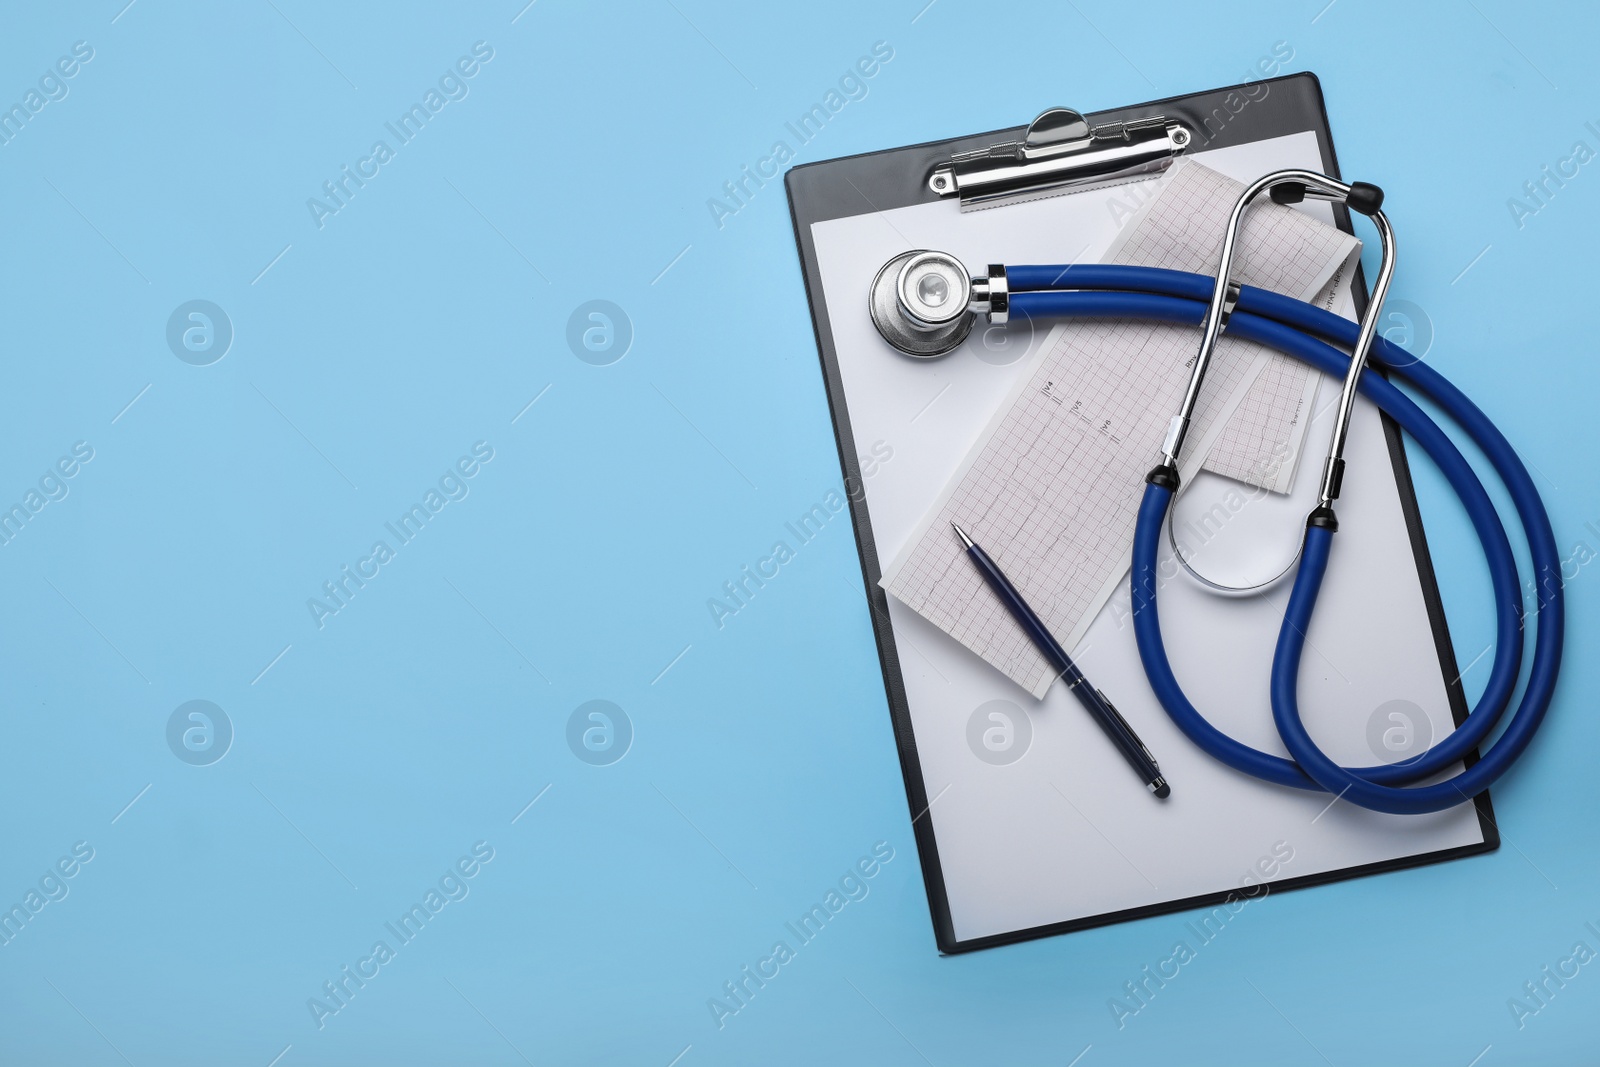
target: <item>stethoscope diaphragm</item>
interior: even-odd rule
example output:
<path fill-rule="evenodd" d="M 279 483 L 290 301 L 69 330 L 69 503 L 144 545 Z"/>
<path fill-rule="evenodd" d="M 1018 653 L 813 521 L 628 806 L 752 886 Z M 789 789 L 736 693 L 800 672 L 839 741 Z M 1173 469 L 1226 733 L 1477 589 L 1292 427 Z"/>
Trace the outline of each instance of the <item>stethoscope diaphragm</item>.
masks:
<path fill-rule="evenodd" d="M 869 293 L 869 308 L 875 327 L 894 348 L 916 358 L 932 358 L 946 354 L 963 343 L 969 335 L 976 317 L 969 309 L 972 287 L 970 278 L 960 261 L 945 253 L 915 249 L 888 260 L 875 277 Z"/>

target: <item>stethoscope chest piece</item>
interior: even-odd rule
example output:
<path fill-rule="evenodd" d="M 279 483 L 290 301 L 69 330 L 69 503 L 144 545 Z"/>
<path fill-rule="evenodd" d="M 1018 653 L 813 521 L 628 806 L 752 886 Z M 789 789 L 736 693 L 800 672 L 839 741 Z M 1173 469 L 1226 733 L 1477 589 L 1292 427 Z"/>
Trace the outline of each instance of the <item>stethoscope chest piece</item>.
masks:
<path fill-rule="evenodd" d="M 931 358 L 943 355 L 961 345 L 970 334 L 976 315 L 968 308 L 972 300 L 972 280 L 961 262 L 946 253 L 915 249 L 892 258 L 880 269 L 871 286 L 869 304 L 874 325 L 882 336 L 901 353 L 918 358 Z"/>

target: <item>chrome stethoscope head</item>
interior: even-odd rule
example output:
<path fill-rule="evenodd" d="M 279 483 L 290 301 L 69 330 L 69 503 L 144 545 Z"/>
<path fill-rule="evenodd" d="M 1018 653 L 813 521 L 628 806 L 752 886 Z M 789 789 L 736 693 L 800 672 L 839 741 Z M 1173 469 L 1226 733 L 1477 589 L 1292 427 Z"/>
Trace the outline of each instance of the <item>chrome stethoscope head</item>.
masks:
<path fill-rule="evenodd" d="M 884 264 L 872 283 L 868 303 L 874 325 L 882 337 L 901 353 L 918 358 L 935 358 L 951 351 L 966 341 L 978 313 L 984 313 L 991 324 L 1004 324 L 1008 319 L 1009 297 L 1004 266 L 990 264 L 988 277 L 972 277 L 958 258 L 941 251 L 915 250 L 899 254 Z"/>

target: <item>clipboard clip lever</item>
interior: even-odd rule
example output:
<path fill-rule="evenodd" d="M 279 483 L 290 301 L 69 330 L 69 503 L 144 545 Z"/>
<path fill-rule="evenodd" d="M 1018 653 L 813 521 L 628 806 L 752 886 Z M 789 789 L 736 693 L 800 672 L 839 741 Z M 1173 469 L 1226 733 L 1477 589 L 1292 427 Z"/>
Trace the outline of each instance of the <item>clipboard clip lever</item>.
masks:
<path fill-rule="evenodd" d="M 941 197 L 959 196 L 962 212 L 1114 184 L 1165 170 L 1193 140 L 1192 132 L 1181 122 L 1161 116 L 1091 126 L 1081 113 L 1067 108 L 1052 108 L 1035 118 L 1020 141 L 1001 142 L 984 149 L 954 154 L 948 162 L 937 165 L 927 179 L 930 190 Z"/>

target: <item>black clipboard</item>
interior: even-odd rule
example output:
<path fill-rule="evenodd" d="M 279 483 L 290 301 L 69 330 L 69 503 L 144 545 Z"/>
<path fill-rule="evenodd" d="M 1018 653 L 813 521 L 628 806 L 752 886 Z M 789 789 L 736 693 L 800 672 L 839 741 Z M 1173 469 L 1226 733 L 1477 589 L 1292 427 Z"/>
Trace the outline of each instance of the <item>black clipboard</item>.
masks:
<path fill-rule="evenodd" d="M 785 181 L 845 485 L 863 483 L 812 230 L 815 223 L 940 200 L 925 177 L 953 155 L 1023 138 L 1027 127 L 1014 128 L 797 166 L 787 172 Z M 939 952 L 956 953 L 1227 902 L 1238 893 L 1222 891 L 962 941 L 956 937 L 932 820 L 924 817 L 930 811 L 885 591 L 879 586 L 881 566 L 865 494 L 849 493 L 849 506 L 922 870 Z M 1314 73 L 1301 73 L 1085 115 L 1091 124 L 1129 122 L 1159 115 L 1182 120 L 1196 133 L 1194 150 L 1225 147 L 1308 131 L 1315 133 L 1325 173 L 1340 175 L 1320 84 Z M 1454 654 L 1399 428 L 1385 415 L 1385 435 L 1451 711 L 1458 727 L 1469 712 Z M 1306 887 L 1494 851 L 1501 844 L 1488 792 L 1474 799 L 1483 842 L 1271 882 L 1272 892 Z M 1358 313 L 1365 310 L 1367 289 L 1358 266 L 1353 287 Z M 1348 211 L 1341 205 L 1333 208 L 1339 228 L 1353 233 Z M 1478 757 L 1475 751 L 1465 761 L 1469 767 Z"/>

